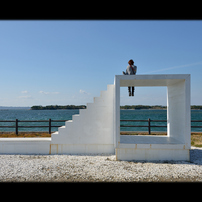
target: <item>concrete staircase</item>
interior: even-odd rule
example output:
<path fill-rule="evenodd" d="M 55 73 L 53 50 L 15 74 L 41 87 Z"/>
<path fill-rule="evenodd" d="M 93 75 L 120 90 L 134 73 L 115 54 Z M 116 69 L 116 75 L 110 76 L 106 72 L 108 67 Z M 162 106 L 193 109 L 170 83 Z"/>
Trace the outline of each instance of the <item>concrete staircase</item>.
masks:
<path fill-rule="evenodd" d="M 105 153 L 115 153 L 114 143 L 113 128 L 113 123 L 114 89 L 114 85 L 107 85 L 107 91 L 101 91 L 100 97 L 94 97 L 94 103 L 87 103 L 87 109 L 79 109 L 79 114 L 73 115 L 71 120 L 65 122 L 65 126 L 59 127 L 58 131 L 52 134 L 51 139 L 51 153 L 61 154 L 88 153 L 103 153 L 100 151 L 105 151 Z"/>

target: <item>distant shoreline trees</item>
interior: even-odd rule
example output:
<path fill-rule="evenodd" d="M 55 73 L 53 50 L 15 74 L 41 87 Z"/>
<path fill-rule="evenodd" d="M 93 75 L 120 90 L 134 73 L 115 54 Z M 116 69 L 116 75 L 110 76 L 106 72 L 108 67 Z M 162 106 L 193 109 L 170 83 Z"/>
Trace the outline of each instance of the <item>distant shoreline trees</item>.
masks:
<path fill-rule="evenodd" d="M 192 104 L 191 109 L 202 110 L 202 105 L 193 105 Z"/>
<path fill-rule="evenodd" d="M 127 105 L 123 106 L 120 106 L 120 109 L 167 109 L 167 106 L 155 105 L 156 106 L 142 105 Z"/>
<path fill-rule="evenodd" d="M 44 107 L 40 105 L 38 106 L 33 106 L 32 105 L 31 110 L 51 110 L 66 109 L 85 109 L 86 107 L 85 105 L 81 105 L 77 106 L 73 105 L 67 105 L 63 106 L 57 105 L 49 105 Z"/>
<path fill-rule="evenodd" d="M 87 107 L 84 105 L 77 105 L 79 106 L 73 105 L 63 105 L 65 106 L 59 105 L 52 105 L 44 106 L 38 105 L 40 106 L 33 106 L 32 105 L 31 110 L 52 110 L 69 109 L 84 109 Z M 133 110 L 138 109 L 136 110 L 141 109 L 167 109 L 167 106 L 157 105 L 152 106 L 148 105 L 126 105 L 124 106 L 120 106 L 120 109 L 135 109 Z M 192 105 L 191 108 L 192 109 L 198 110 L 202 110 L 202 105 Z"/>

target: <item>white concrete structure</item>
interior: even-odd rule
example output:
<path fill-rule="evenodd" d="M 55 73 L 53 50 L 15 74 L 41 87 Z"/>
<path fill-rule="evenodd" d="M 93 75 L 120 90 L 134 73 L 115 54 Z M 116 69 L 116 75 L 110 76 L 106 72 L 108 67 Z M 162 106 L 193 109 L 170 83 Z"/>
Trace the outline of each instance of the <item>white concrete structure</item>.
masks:
<path fill-rule="evenodd" d="M 79 109 L 79 115 L 73 115 L 72 121 L 67 121 L 64 126 L 59 128 L 58 132 L 52 134 L 51 147 L 51 154 L 65 154 L 88 153 L 114 153 L 115 150 L 114 145 L 114 110 L 114 85 L 107 85 L 107 91 L 101 91 L 101 97 L 94 97 L 94 103 L 88 103 L 86 109 Z"/>
<path fill-rule="evenodd" d="M 88 103 L 86 109 L 79 110 L 79 114 L 73 116 L 71 121 L 66 121 L 65 126 L 60 127 L 58 132 L 53 133 L 51 138 L 0 138 L 0 154 L 78 154 L 107 153 L 116 154 L 117 160 L 189 160 L 190 138 L 190 75 L 182 74 L 178 75 L 116 75 L 113 85 L 107 85 L 107 91 L 101 91 L 100 97 L 94 97 L 94 103 Z M 120 86 L 167 86 L 167 136 L 130 136 L 124 135 L 120 136 Z"/>
<path fill-rule="evenodd" d="M 0 138 L 0 154 L 50 154 L 50 148 L 51 138 Z"/>
<path fill-rule="evenodd" d="M 190 125 L 190 75 L 182 74 L 178 75 L 130 75 L 124 76 L 120 75 L 115 76 L 115 122 L 116 150 L 116 154 L 117 160 L 185 160 L 189 161 L 190 157 L 189 152 L 191 146 L 190 143 L 191 126 Z M 167 86 L 167 137 L 147 136 L 120 136 L 120 86 Z"/>

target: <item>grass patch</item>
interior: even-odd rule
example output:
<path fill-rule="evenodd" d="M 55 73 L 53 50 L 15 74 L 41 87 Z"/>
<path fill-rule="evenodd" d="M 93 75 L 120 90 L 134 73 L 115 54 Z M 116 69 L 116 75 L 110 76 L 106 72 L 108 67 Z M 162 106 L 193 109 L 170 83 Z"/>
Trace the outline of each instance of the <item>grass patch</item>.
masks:
<path fill-rule="evenodd" d="M 51 137 L 51 134 L 50 134 L 46 132 L 19 132 L 18 136 L 17 134 L 16 136 L 15 132 L 0 132 L 0 138 L 11 138 L 26 137 Z"/>
<path fill-rule="evenodd" d="M 149 135 L 148 132 L 141 132 L 143 131 L 140 132 L 136 131 L 138 132 L 132 131 L 123 131 L 125 132 L 120 132 L 120 135 Z M 150 136 L 151 135 L 167 135 L 167 132 L 151 132 Z"/>
<path fill-rule="evenodd" d="M 200 147 L 202 147 L 202 133 L 192 133 L 191 136 L 191 146 Z"/>

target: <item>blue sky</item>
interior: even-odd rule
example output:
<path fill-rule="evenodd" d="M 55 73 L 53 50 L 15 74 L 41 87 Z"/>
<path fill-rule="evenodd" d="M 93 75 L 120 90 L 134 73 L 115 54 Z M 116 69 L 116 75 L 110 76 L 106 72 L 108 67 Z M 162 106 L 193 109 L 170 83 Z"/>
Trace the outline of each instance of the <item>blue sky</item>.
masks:
<path fill-rule="evenodd" d="M 24 20 L 15 20 L 11 21 L 7 20 L 0 20 L 0 81 L 1 85 L 0 92 L 0 106 L 22 106 L 45 105 L 68 105 L 72 104 L 77 105 L 93 102 L 93 97 L 100 97 L 100 91 L 107 90 L 107 84 L 114 84 L 114 75 L 119 75 L 126 69 L 128 60 L 133 59 L 137 68 L 137 74 L 191 74 L 191 105 L 202 105 L 202 93 L 200 80 L 202 75 L 202 21 L 176 21 L 162 20 L 158 21 L 152 20 L 113 20 L 109 21 L 93 20 Z M 130 104 L 166 105 L 166 87 L 140 87 L 136 89 L 134 98 L 128 96 L 127 88 L 121 88 L 121 105 Z"/>

